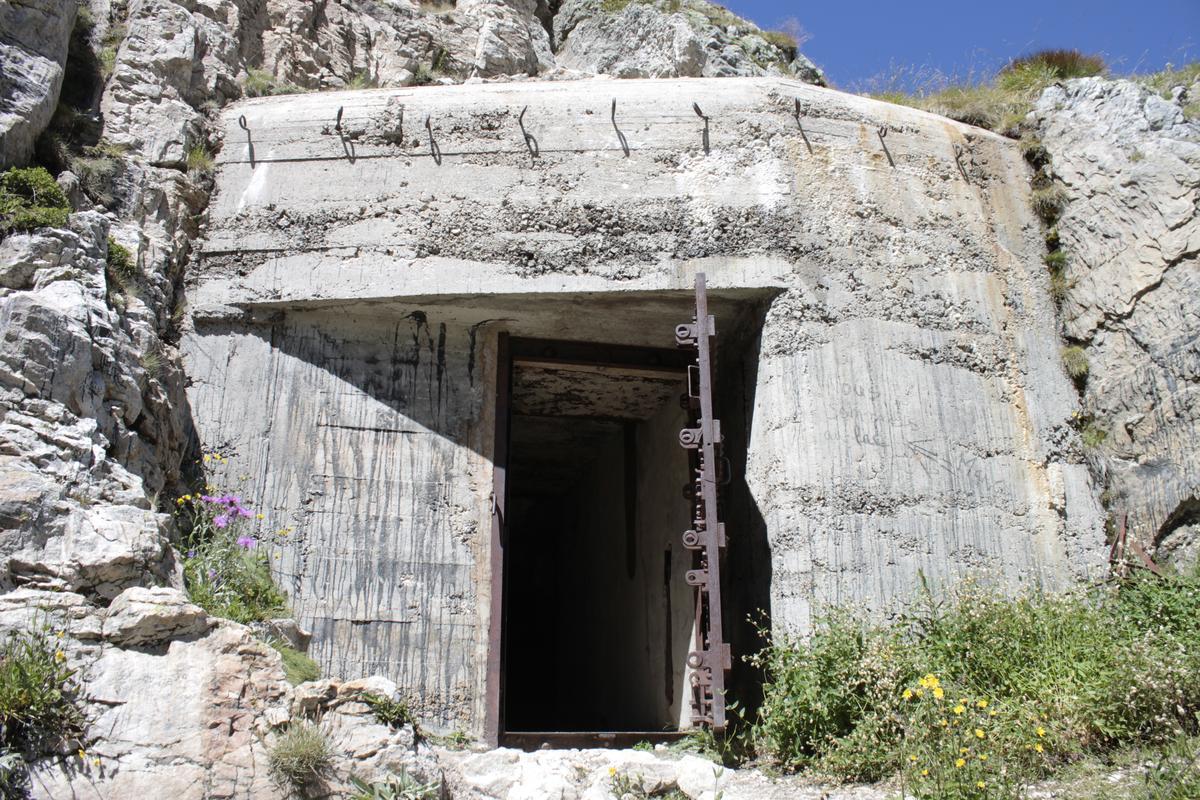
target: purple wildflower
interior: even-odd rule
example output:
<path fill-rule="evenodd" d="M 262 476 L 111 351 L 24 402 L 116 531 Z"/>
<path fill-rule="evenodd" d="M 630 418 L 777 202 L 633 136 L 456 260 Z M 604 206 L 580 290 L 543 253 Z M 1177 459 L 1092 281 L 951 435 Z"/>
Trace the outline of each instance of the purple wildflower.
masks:
<path fill-rule="evenodd" d="M 257 544 L 256 538 L 247 535 L 243 535 L 236 540 L 236 544 L 248 550 L 255 548 Z"/>
<path fill-rule="evenodd" d="M 210 580 L 214 580 L 217 576 L 217 572 L 213 569 L 208 569 L 207 575 Z"/>
<path fill-rule="evenodd" d="M 225 528 L 229 523 L 229 518 L 227 514 L 222 514 L 214 517 L 213 522 L 214 526 L 218 528 Z"/>
<path fill-rule="evenodd" d="M 189 558 L 193 558 L 196 556 L 196 552 L 193 548 L 193 550 L 189 550 L 187 553 L 187 557 Z"/>

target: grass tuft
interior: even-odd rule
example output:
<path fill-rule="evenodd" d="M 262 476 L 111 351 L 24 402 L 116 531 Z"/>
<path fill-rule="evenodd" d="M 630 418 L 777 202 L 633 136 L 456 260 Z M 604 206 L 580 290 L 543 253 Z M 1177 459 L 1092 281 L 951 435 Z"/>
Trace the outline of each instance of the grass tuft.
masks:
<path fill-rule="evenodd" d="M 306 721 L 291 723 L 271 747 L 268 755 L 270 771 L 277 781 L 301 789 L 309 785 L 327 771 L 332 763 L 332 753 L 325 735 L 317 725 Z"/>
<path fill-rule="evenodd" d="M 1001 77 L 1024 71 L 1034 71 L 1046 73 L 1052 76 L 1052 80 L 1060 80 L 1101 75 L 1107 71 L 1107 66 L 1102 57 L 1097 55 L 1087 55 L 1075 49 L 1046 49 L 1029 54 L 1014 59 L 999 72 Z"/>
<path fill-rule="evenodd" d="M 1034 189 L 1031 195 L 1031 205 L 1036 215 L 1047 225 L 1053 225 L 1059 218 L 1068 201 L 1067 191 L 1059 184 L 1053 184 Z"/>
<path fill-rule="evenodd" d="M 186 156 L 186 164 L 187 170 L 190 174 L 198 176 L 206 176 L 212 173 L 214 166 L 214 159 L 204 144 L 197 144 L 189 149 Z"/>
<path fill-rule="evenodd" d="M 1089 371 L 1089 362 L 1085 350 L 1079 346 L 1070 346 L 1063 349 L 1062 356 L 1064 366 L 1068 375 L 1077 382 L 1087 378 Z"/>

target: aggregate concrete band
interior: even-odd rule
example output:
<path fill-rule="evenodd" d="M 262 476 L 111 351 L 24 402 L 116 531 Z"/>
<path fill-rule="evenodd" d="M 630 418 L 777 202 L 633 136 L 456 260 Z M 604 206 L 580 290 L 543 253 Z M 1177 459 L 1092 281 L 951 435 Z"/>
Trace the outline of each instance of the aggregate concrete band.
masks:
<path fill-rule="evenodd" d="M 670 347 L 674 324 L 687 320 L 694 274 L 705 272 L 724 342 L 717 379 L 724 416 L 737 417 L 749 508 L 730 521 L 731 550 L 758 536 L 770 556 L 733 579 L 762 584 L 775 632 L 804 634 L 826 604 L 860 603 L 882 612 L 912 598 L 922 574 L 936 586 L 976 573 L 1006 585 L 1057 587 L 1101 572 L 1105 552 L 1102 511 L 1071 422 L 1079 401 L 1062 365 L 1039 224 L 1030 210 L 1027 167 L 1012 141 L 931 115 L 778 77 L 489 84 L 323 93 L 252 100 L 227 107 L 208 230 L 187 290 L 194 326 L 183 341 L 189 402 L 202 442 L 232 455 L 220 480 L 244 480 L 273 525 L 297 530 L 277 564 L 300 621 L 314 630 L 312 653 L 333 676 L 381 674 L 410 689 L 427 724 L 478 729 L 484 714 L 488 628 L 497 334 Z"/>

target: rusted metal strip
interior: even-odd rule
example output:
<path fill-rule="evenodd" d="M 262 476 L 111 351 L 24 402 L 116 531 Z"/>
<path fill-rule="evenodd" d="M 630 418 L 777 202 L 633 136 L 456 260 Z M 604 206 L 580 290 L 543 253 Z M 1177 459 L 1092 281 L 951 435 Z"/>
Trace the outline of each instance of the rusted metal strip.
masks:
<path fill-rule="evenodd" d="M 727 673 L 731 666 L 731 653 L 723 633 L 721 571 L 725 532 L 719 518 L 718 495 L 722 435 L 719 421 L 714 415 L 713 386 L 715 320 L 708 312 L 705 275 L 697 274 L 695 287 L 696 307 L 693 323 L 676 326 L 677 346 L 696 349 L 695 371 L 690 373 L 684 404 L 689 413 L 689 426 L 679 432 L 680 445 L 689 450 L 694 486 L 684 487 L 693 504 L 693 527 L 682 535 L 683 546 L 695 552 L 694 569 L 687 571 L 687 582 L 696 588 L 695 625 L 697 649 L 688 654 L 687 664 L 692 668 L 692 722 L 697 725 L 706 725 L 718 733 L 726 729 L 725 690 Z"/>

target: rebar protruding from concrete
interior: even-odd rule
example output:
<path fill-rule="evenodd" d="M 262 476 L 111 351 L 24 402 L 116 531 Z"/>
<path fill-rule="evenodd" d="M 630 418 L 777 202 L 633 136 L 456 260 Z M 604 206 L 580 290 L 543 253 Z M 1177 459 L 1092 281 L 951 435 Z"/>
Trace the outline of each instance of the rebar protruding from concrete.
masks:
<path fill-rule="evenodd" d="M 704 114 L 696 102 L 693 102 L 693 109 L 697 115 L 704 121 L 704 128 L 702 134 L 702 143 L 705 154 L 710 153 L 709 126 L 709 117 Z"/>
<path fill-rule="evenodd" d="M 626 137 L 621 131 L 617 125 L 615 118 L 616 107 L 617 103 L 616 98 L 613 98 L 611 108 L 611 121 L 623 151 L 625 158 L 629 157 L 630 151 Z"/>
<path fill-rule="evenodd" d="M 966 182 L 971 183 L 967 172 L 962 162 L 962 157 L 965 151 L 964 147 L 961 143 L 955 142 L 953 145 L 953 151 L 956 164 L 962 176 Z"/>
<path fill-rule="evenodd" d="M 336 121 L 335 123 L 334 130 L 340 135 L 342 131 L 342 120 L 344 108 L 345 107 L 339 106 L 336 117 Z"/>
<path fill-rule="evenodd" d="M 890 165 L 894 168 L 895 164 L 894 160 L 886 143 L 885 138 L 888 133 L 888 125 L 883 125 L 878 128 L 877 133 L 882 147 Z"/>
<path fill-rule="evenodd" d="M 252 168 L 255 166 L 254 148 L 250 130 L 247 123 L 245 115 L 240 115 L 238 119 L 238 124 L 240 128 L 246 132 L 247 145 L 249 161 Z"/>
<path fill-rule="evenodd" d="M 432 130 L 430 115 L 427 114 L 425 124 L 428 134 L 431 154 L 436 164 L 440 166 L 442 159 L 440 149 L 435 140 Z"/>
<path fill-rule="evenodd" d="M 803 127 L 801 119 L 802 108 L 799 98 L 795 98 L 794 105 L 794 117 L 799 131 L 809 153 L 812 154 L 812 147 L 810 142 Z"/>
<path fill-rule="evenodd" d="M 536 138 L 527 132 L 524 126 L 523 120 L 528 107 L 527 104 L 522 110 L 519 116 L 518 121 L 521 132 L 524 138 L 524 141 L 530 153 L 531 157 L 536 158 L 539 156 L 540 149 Z"/>

